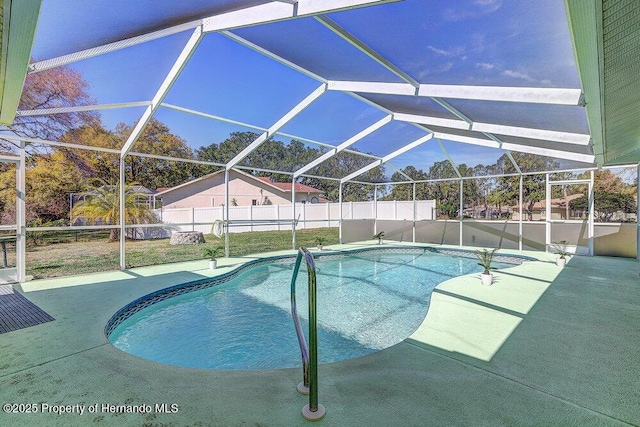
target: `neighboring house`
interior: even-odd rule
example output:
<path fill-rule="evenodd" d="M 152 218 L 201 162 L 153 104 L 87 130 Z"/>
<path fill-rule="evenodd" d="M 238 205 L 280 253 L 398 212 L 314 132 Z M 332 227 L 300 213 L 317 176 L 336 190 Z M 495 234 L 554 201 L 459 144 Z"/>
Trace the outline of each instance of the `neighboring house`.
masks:
<path fill-rule="evenodd" d="M 570 201 L 581 197 L 583 194 L 572 194 L 574 195 L 569 195 L 565 198 L 555 198 L 550 200 L 551 208 L 551 220 L 582 219 L 586 216 L 586 212 L 582 210 L 573 211 L 567 205 Z M 531 209 L 533 221 L 540 221 L 546 219 L 546 201 L 542 200 L 534 203 L 532 209 Z M 515 205 L 510 207 L 513 212 L 512 220 L 519 220 L 519 205 Z M 528 203 L 524 203 L 522 207 L 523 216 L 523 220 L 529 220 L 529 215 L 527 211 Z M 567 218 L 567 211 L 569 214 L 569 218 Z"/>
<path fill-rule="evenodd" d="M 463 214 L 464 218 L 479 219 L 509 219 L 512 214 L 510 207 L 487 206 L 485 210 L 485 205 L 478 205 L 480 206 L 467 207 L 463 210 Z"/>
<path fill-rule="evenodd" d="M 292 183 L 273 182 L 267 177 L 258 177 L 236 170 L 231 170 L 229 180 L 229 202 L 233 206 L 268 205 L 291 205 Z M 156 198 L 161 198 L 163 208 L 189 208 L 221 206 L 225 204 L 225 176 L 224 171 L 219 171 L 165 190 L 156 193 Z M 296 182 L 295 187 L 295 201 L 299 203 L 318 203 L 324 201 L 321 197 L 323 191 Z"/>

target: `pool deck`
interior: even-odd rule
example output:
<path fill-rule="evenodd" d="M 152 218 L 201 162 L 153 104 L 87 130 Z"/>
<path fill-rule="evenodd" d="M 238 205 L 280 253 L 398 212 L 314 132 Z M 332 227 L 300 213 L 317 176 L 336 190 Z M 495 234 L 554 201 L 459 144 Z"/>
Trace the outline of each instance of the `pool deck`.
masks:
<path fill-rule="evenodd" d="M 555 266 L 552 255 L 525 252 L 541 259 L 496 273 L 495 285 L 483 287 L 475 274 L 443 282 L 434 292 L 428 315 L 416 332 L 400 344 L 361 358 L 319 366 L 319 400 L 327 409 L 326 417 L 312 425 L 333 426 L 599 426 L 640 425 L 640 262 L 632 259 L 593 257 L 573 257 L 564 269 Z M 56 320 L 0 335 L 0 403 L 33 404 L 39 413 L 0 414 L 0 426 L 162 425 L 167 426 L 312 426 L 300 416 L 307 399 L 294 389 L 301 378 L 301 369 L 262 371 L 221 371 L 178 368 L 144 360 L 115 349 L 104 336 L 104 328 L 111 315 L 131 301 L 157 289 L 222 273 L 253 257 L 218 260 L 222 268 L 208 271 L 206 260 L 71 277 L 31 281 L 15 288 Z M 114 413 L 105 405 L 136 406 L 150 413 Z M 176 413 L 161 413 L 155 404 L 178 405 Z M 50 411 L 61 408 L 61 404 L 76 412 L 59 415 Z M 363 245 L 333 245 L 327 249 L 357 248 Z"/>

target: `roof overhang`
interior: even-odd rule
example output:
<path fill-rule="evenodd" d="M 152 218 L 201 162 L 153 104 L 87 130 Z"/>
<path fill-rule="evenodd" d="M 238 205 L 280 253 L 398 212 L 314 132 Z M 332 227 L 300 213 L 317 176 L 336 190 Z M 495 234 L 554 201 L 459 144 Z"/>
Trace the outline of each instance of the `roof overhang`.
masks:
<path fill-rule="evenodd" d="M 0 57 L 0 124 L 10 124 L 14 120 L 19 103 L 29 63 L 31 50 L 33 43 L 41 4 L 41 0 L 0 0 L 0 15 L 1 36 Z"/>
<path fill-rule="evenodd" d="M 640 162 L 640 89 L 640 58 L 637 54 L 640 50 L 640 3 L 636 0 L 617 0 L 613 1 L 591 0 L 565 0 L 565 4 L 580 77 L 584 92 L 588 119 L 593 142 L 593 148 L 598 166 L 626 165 Z"/>

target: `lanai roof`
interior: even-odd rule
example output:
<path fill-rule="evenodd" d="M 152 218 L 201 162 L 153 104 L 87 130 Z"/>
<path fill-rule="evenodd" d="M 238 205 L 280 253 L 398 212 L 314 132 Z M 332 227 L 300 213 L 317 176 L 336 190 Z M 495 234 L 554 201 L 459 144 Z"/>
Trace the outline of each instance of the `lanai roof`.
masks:
<path fill-rule="evenodd" d="M 353 148 L 370 153 L 370 166 L 336 178 L 346 182 L 383 163 L 394 168 L 409 164 L 425 169 L 435 161 L 446 160 L 457 166 L 516 152 L 556 158 L 564 168 L 640 162 L 640 131 L 635 118 L 639 107 L 637 57 L 621 53 L 637 50 L 639 5 L 631 0 L 609 1 L 558 0 L 532 1 L 469 0 L 465 2 L 341 0 L 319 1 L 308 0 L 288 1 L 240 0 L 175 2 L 170 0 L 120 1 L 43 0 L 32 49 L 28 49 L 36 6 L 18 12 L 14 1 L 4 23 L 11 19 L 11 31 L 3 33 L 4 96 L 8 97 L 22 76 L 14 64 L 31 55 L 37 60 L 28 67 L 31 74 L 66 64 L 80 71 L 91 84 L 98 104 L 81 108 L 100 110 L 105 121 L 138 123 L 120 151 L 121 155 L 134 154 L 141 129 L 151 117 L 158 117 L 196 147 L 200 138 L 211 138 L 242 128 L 262 132 L 250 147 L 224 162 L 226 169 L 236 166 L 268 137 L 293 138 L 328 150 L 322 157 L 292 172 L 293 177 L 314 173 L 314 168 L 328 157 Z M 17 112 L 23 116 L 76 111 L 79 107 L 62 105 L 54 109 Z M 6 120 L 13 108 L 3 102 L 0 116 Z M 14 46 L 22 53 L 14 55 L 7 45 Z"/>

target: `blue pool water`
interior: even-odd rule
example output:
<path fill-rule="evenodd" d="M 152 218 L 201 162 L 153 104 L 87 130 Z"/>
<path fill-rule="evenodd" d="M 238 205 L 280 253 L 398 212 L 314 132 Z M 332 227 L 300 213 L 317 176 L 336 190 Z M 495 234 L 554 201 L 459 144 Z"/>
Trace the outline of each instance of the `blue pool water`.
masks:
<path fill-rule="evenodd" d="M 110 333 L 109 339 L 117 347 L 131 354 L 161 363 L 200 368 L 256 370 L 301 366 L 300 353 L 290 313 L 290 284 L 294 262 L 293 258 L 251 267 L 226 283 L 172 297 L 149 306 L 128 317 Z M 317 280 L 319 359 L 322 364 L 365 355 L 398 343 L 415 331 L 425 317 L 433 288 L 438 284 L 455 276 L 482 271 L 475 258 L 459 257 L 432 252 L 413 251 L 398 253 L 372 251 L 348 255 L 325 256 L 316 258 Z M 297 282 L 298 310 L 303 328 L 307 332 L 307 277 L 303 263 Z M 512 265 L 493 263 L 498 269 Z"/>

